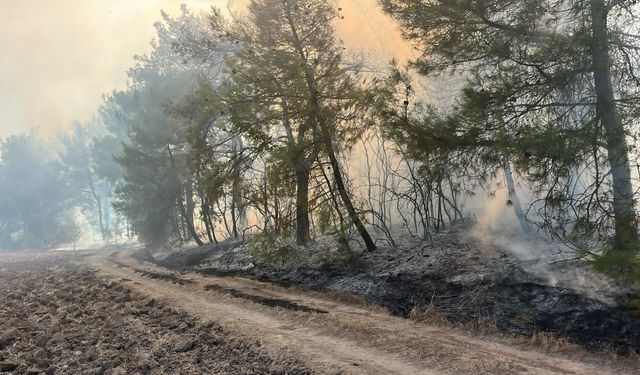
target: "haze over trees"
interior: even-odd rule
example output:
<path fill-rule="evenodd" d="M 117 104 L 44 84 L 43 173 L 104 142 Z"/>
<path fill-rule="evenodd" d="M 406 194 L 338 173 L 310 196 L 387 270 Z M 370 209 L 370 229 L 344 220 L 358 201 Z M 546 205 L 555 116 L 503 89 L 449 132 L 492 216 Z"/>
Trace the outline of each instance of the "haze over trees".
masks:
<path fill-rule="evenodd" d="M 475 154 L 474 161 L 461 167 L 514 169 L 535 189 L 529 217 L 548 233 L 587 252 L 606 246 L 608 258 L 621 267 L 635 262 L 639 242 L 636 200 L 637 170 L 638 61 L 637 7 L 635 1 L 455 1 L 447 2 L 382 0 L 384 9 L 401 22 L 406 37 L 421 46 L 422 56 L 412 64 L 423 75 L 450 73 L 463 75 L 468 78 L 456 106 L 445 114 L 431 115 L 424 121 L 402 121 L 396 135 L 413 144 L 418 154 L 443 150 L 456 153 Z"/>
<path fill-rule="evenodd" d="M 2 149 L 0 169 L 0 208 L 0 240 L 3 248 L 10 249 L 46 247 L 56 243 L 68 243 L 76 239 L 79 230 L 68 207 L 70 201 L 74 198 L 62 166 L 59 162 L 50 159 L 44 150 L 43 144 L 32 136 L 23 135 L 10 137 L 2 142 Z"/>
<path fill-rule="evenodd" d="M 3 141 L 0 169 L 0 248 L 33 248 L 72 242 L 80 236 L 79 216 L 92 225 L 95 236 L 107 242 L 134 232 L 141 241 L 157 247 L 239 240 L 260 242 L 269 247 L 308 246 L 321 237 L 333 238 L 345 250 L 358 246 L 373 252 L 380 243 L 394 244 L 398 232 L 426 239 L 455 225 L 473 225 L 473 203 L 495 193 L 496 184 L 508 191 L 507 205 L 526 235 L 536 232 L 569 245 L 604 270 L 640 278 L 637 196 L 638 185 L 637 138 L 640 38 L 635 1 L 429 0 L 381 0 L 382 8 L 398 21 L 406 39 L 421 52 L 408 68 L 391 62 L 388 69 L 370 69 L 376 62 L 359 60 L 339 39 L 334 28 L 344 18 L 336 2 L 321 0 L 253 0 L 245 13 L 229 16 L 216 9 L 197 15 L 184 8 L 177 19 L 164 14 L 156 26 L 158 36 L 149 55 L 137 56 L 126 89 L 107 94 L 93 124 L 77 125 L 58 155 L 43 152 L 34 136 L 16 136 Z M 452 103 L 432 103 L 419 88 L 435 79 L 464 82 Z"/>

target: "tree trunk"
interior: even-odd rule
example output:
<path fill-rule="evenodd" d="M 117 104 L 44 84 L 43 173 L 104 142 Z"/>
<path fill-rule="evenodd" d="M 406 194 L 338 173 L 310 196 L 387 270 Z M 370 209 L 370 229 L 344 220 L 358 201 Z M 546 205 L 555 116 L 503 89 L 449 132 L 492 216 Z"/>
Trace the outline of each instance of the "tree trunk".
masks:
<path fill-rule="evenodd" d="M 309 95 L 310 113 L 314 131 L 320 131 L 321 136 L 332 166 L 337 189 L 352 221 L 358 230 L 364 241 L 368 250 L 372 251 L 376 249 L 375 243 L 374 243 L 357 213 L 354 207 L 344 184 L 340 170 L 340 167 L 333 148 L 332 138 L 329 130 L 323 120 L 320 109 L 320 101 L 315 78 L 311 69 L 308 65 L 307 57 L 297 31 L 291 12 L 287 10 L 287 18 L 293 37 L 293 43 L 301 62 L 304 66 L 306 82 Z M 307 176 L 306 181 L 308 189 L 309 172 L 306 167 Z M 307 232 L 308 234 L 308 213 L 306 217 Z M 308 192 L 304 191 L 305 196 L 308 196 Z"/>
<path fill-rule="evenodd" d="M 194 216 L 195 208 L 195 204 L 193 198 L 194 193 L 193 188 L 192 182 L 188 179 L 185 183 L 186 212 L 187 216 L 186 220 L 188 220 L 191 226 L 195 227 L 195 214 Z"/>
<path fill-rule="evenodd" d="M 110 198 L 112 193 L 112 189 L 111 184 L 108 180 L 105 180 L 105 189 L 102 201 L 104 204 L 103 214 L 104 218 L 103 224 L 108 238 L 112 239 L 113 236 L 112 231 L 113 222 L 112 224 L 112 209 L 109 203 L 111 199 Z"/>
<path fill-rule="evenodd" d="M 190 237 L 194 239 L 198 246 L 203 246 L 204 244 L 202 240 L 199 237 L 195 229 L 193 222 L 189 220 L 187 212 L 184 204 L 181 198 L 178 198 L 178 204 L 181 215 L 186 225 L 186 228 Z"/>
<path fill-rule="evenodd" d="M 216 203 L 218 210 L 221 214 L 222 221 L 226 230 L 230 237 L 229 238 L 231 237 L 232 233 L 231 228 L 230 230 L 229 224 L 227 218 L 227 201 L 223 200 L 224 204 L 224 208 L 220 208 L 220 203 L 219 199 Z M 223 196 L 225 195 L 224 193 Z"/>
<path fill-rule="evenodd" d="M 98 221 L 102 238 L 105 242 L 107 239 L 107 235 L 103 219 L 102 202 L 99 195 L 97 194 L 93 180 L 93 176 L 89 175 L 89 184 L 92 196 L 95 202 L 97 210 Z"/>
<path fill-rule="evenodd" d="M 209 212 L 203 212 L 203 220 L 205 224 L 206 234 L 207 232 L 207 238 L 210 244 L 212 243 L 216 243 L 217 245 L 217 240 L 215 239 L 213 231 L 210 224 L 210 219 L 208 213 Z"/>
<path fill-rule="evenodd" d="M 532 232 L 532 228 L 527 220 L 520 201 L 516 191 L 509 159 L 508 155 L 505 151 L 502 156 L 503 162 L 503 167 L 508 190 L 508 194 L 511 205 L 519 222 L 521 228 L 523 232 L 528 234 Z"/>
<path fill-rule="evenodd" d="M 235 199 L 236 195 L 235 193 L 236 192 L 232 193 L 232 199 L 230 211 L 231 211 L 231 234 L 232 238 L 236 239 L 240 238 L 239 237 L 237 226 L 238 219 L 237 210 L 237 203 Z"/>
<path fill-rule="evenodd" d="M 173 211 L 173 215 L 175 219 L 175 223 L 176 231 L 180 245 L 180 247 L 183 241 L 184 243 L 185 233 L 184 222 L 185 222 L 182 217 L 179 209 L 174 209 Z M 179 203 L 180 197 L 179 199 L 178 197 L 177 202 L 178 205 L 182 205 L 182 203 Z"/>
<path fill-rule="evenodd" d="M 324 179 L 326 183 L 329 190 L 330 198 L 333 204 L 339 219 L 340 227 L 340 232 L 342 232 L 345 228 L 345 221 L 338 202 L 335 196 L 331 182 L 329 178 L 325 172 L 324 168 L 321 167 L 320 169 Z"/>
<path fill-rule="evenodd" d="M 210 212 L 210 208 L 205 198 L 205 195 L 200 184 L 199 184 L 197 188 L 198 195 L 200 199 L 200 202 L 202 214 L 202 219 L 205 225 L 207 236 L 209 243 L 217 243 L 217 239 L 215 238 L 214 229 L 211 220 Z"/>
<path fill-rule="evenodd" d="M 268 179 L 267 164 L 265 160 L 264 164 L 263 185 L 264 208 L 264 230 L 266 231 L 269 225 L 270 221 L 269 197 L 268 184 Z"/>
<path fill-rule="evenodd" d="M 238 156 L 239 141 L 238 137 L 234 137 L 232 141 L 232 156 L 234 163 L 232 174 L 232 197 L 231 206 L 232 228 L 232 232 L 231 234 L 234 239 L 239 239 L 238 223 L 239 223 L 241 215 L 241 207 L 240 176 L 240 166 L 237 160 Z"/>
<path fill-rule="evenodd" d="M 343 180 L 340 166 L 334 151 L 330 138 L 325 133 L 325 144 L 332 168 L 334 177 L 339 194 L 346 208 L 350 218 L 356 227 L 364 242 L 368 251 L 374 251 L 376 248 L 375 242 L 373 241 L 366 228 L 362 222 L 352 202 Z"/>
<path fill-rule="evenodd" d="M 593 62 L 594 82 L 596 94 L 596 106 L 598 118 L 604 128 L 609 162 L 611 170 L 613 195 L 613 206 L 615 226 L 614 244 L 616 249 L 628 251 L 636 249 L 638 245 L 637 214 L 635 210 L 635 206 L 625 131 L 616 106 L 611 75 L 607 21 L 608 11 L 605 0 L 590 0 L 592 23 L 592 45 L 591 50 Z"/>
<path fill-rule="evenodd" d="M 309 204 L 308 196 L 310 173 L 307 167 L 300 162 L 296 166 L 296 182 L 297 186 L 296 197 L 296 241 L 298 245 L 305 245 L 309 242 L 310 238 Z"/>
<path fill-rule="evenodd" d="M 186 224 L 186 229 L 190 237 L 194 239 L 198 246 L 203 246 L 204 244 L 202 240 L 199 237 L 195 229 L 193 221 L 193 215 L 189 216 L 189 215 L 182 199 L 182 193 L 178 196 L 177 201 L 180 213 L 183 219 L 183 223 Z M 166 149 L 168 153 L 169 158 L 173 168 L 177 171 L 176 163 L 173 154 L 169 145 L 166 145 Z M 193 194 L 192 189 L 186 189 L 186 190 L 191 192 L 191 196 L 187 196 L 187 200 L 193 199 Z M 191 184 L 191 182 L 189 181 L 186 183 Z M 185 189 L 180 189 L 184 191 Z"/>

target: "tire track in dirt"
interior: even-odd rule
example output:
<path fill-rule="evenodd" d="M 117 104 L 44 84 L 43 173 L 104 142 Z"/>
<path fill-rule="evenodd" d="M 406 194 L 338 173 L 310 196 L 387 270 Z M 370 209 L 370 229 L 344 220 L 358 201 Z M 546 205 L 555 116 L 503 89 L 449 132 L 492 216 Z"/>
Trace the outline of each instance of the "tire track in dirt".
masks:
<path fill-rule="evenodd" d="M 104 273 L 124 279 L 130 279 L 133 287 L 191 313 L 233 328 L 240 334 L 259 339 L 272 348 L 289 348 L 296 352 L 305 360 L 324 370 L 358 374 L 425 374 L 458 373 L 599 374 L 619 374 L 610 369 L 530 351 L 519 350 L 501 344 L 454 334 L 369 309 L 348 304 L 315 293 L 311 294 L 243 278 L 205 276 L 193 273 L 179 275 L 146 262 L 142 262 L 131 257 L 131 251 L 113 253 L 110 259 L 100 253 L 84 259 L 95 264 Z M 276 309 L 262 306 L 255 308 L 252 304 L 260 300 L 284 301 L 289 304 L 275 304 Z M 304 306 L 291 312 L 282 310 L 292 306 Z M 356 326 L 356 334 L 345 334 L 352 326 Z M 318 315 L 318 311 L 329 313 Z"/>
<path fill-rule="evenodd" d="M 145 277 L 135 271 L 158 272 L 148 265 L 143 269 L 135 266 L 136 260 L 119 256 L 115 264 L 100 255 L 90 258 L 99 271 L 119 279 L 130 279 L 131 288 L 206 320 L 215 321 L 227 329 L 238 334 L 260 340 L 262 344 L 276 351 L 284 349 L 293 350 L 304 360 L 320 371 L 330 373 L 336 372 L 348 374 L 421 374 L 428 375 L 437 373 L 416 367 L 404 361 L 398 356 L 380 351 L 373 348 L 361 347 L 356 343 L 343 338 L 327 336 L 313 329 L 305 327 L 292 327 L 275 316 L 249 310 L 232 299 L 219 299 L 206 296 L 202 287 L 175 284 Z"/>

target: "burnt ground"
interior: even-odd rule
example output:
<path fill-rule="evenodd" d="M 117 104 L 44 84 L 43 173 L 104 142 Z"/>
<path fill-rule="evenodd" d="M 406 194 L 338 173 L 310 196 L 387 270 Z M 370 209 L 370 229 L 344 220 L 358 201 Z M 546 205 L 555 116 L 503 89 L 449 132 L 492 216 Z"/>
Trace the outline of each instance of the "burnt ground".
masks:
<path fill-rule="evenodd" d="M 206 285 L 204 289 L 208 291 L 214 291 L 219 293 L 228 294 L 233 297 L 246 300 L 269 307 L 282 308 L 294 311 L 300 311 L 310 313 L 325 314 L 329 313 L 325 310 L 310 307 L 282 299 L 264 297 L 246 293 L 230 288 L 220 287 L 219 285 L 211 284 L 210 285 Z"/>
<path fill-rule="evenodd" d="M 0 373 L 25 374 L 172 374 L 311 374 L 310 370 L 294 360 L 272 355 L 257 342 L 244 341 L 232 336 L 216 323 L 205 322 L 131 290 L 118 280 L 107 280 L 86 267 L 71 264 L 69 255 L 29 256 L 35 260 L 27 262 L 22 258 L 9 260 L 5 257 L 0 260 Z"/>
<path fill-rule="evenodd" d="M 241 276 L 283 285 L 323 290 L 338 290 L 357 295 L 400 316 L 406 317 L 435 307 L 449 322 L 458 323 L 481 321 L 508 333 L 528 335 L 545 332 L 564 337 L 590 350 L 614 349 L 622 354 L 640 350 L 640 311 L 632 305 L 638 294 L 592 271 L 582 260 L 567 260 L 567 255 L 548 251 L 536 240 L 489 242 L 460 233 L 454 232 L 435 237 L 432 241 L 405 240 L 397 247 L 382 247 L 374 253 L 339 253 L 331 243 L 286 252 L 287 258 L 249 256 L 251 249 L 236 243 L 226 243 L 216 247 L 204 247 L 157 257 L 155 263 L 176 270 L 197 270 L 204 274 Z"/>

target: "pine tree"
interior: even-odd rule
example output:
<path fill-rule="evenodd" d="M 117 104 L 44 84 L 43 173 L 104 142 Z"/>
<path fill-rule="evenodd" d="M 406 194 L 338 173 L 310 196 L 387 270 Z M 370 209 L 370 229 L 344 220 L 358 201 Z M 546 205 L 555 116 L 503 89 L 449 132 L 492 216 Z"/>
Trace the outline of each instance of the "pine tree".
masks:
<path fill-rule="evenodd" d="M 638 36 L 632 26 L 637 9 L 633 1 L 604 1 L 463 0 L 443 1 L 419 0 L 382 0 L 383 8 L 401 23 L 405 37 L 417 44 L 423 52 L 413 65 L 422 74 L 429 76 L 444 73 L 461 74 L 469 79 L 460 96 L 459 107 L 451 109 L 448 118 L 433 126 L 410 130 L 423 133 L 423 147 L 467 148 L 482 155 L 478 160 L 497 164 L 504 151 L 508 152 L 517 170 L 530 179 L 542 197 L 543 227 L 564 237 L 580 241 L 586 237 L 613 234 L 613 247 L 619 251 L 638 250 L 637 216 L 630 167 L 628 137 L 634 118 L 633 108 L 637 103 Z"/>
<path fill-rule="evenodd" d="M 198 22 L 184 7 L 182 16 L 175 20 L 163 13 L 163 21 L 155 24 L 159 40 L 152 42 L 153 49 L 150 54 L 136 57 L 137 63 L 128 73 L 131 82 L 125 91 L 115 92 L 108 98 L 103 112 L 108 113 L 119 122 L 126 124 L 126 135 L 122 145 L 122 152 L 116 159 L 123 169 L 123 178 L 115 191 L 118 199 L 115 206 L 130 219 L 137 232 L 149 243 L 162 244 L 175 238 L 193 240 L 199 245 L 203 244 L 197 229 L 195 220 L 194 177 L 187 163 L 189 148 L 185 133 L 186 124 L 171 114 L 171 107 L 197 86 L 201 66 L 186 61 L 174 51 L 174 45 L 185 28 L 192 22 Z"/>
<path fill-rule="evenodd" d="M 333 24 L 342 18 L 336 5 L 332 1 L 309 0 L 257 0 L 250 3 L 248 20 L 230 31 L 229 35 L 236 40 L 240 47 L 226 62 L 229 81 L 228 95 L 222 100 L 230 109 L 231 120 L 237 131 L 250 139 L 255 144 L 282 151 L 275 154 L 286 155 L 284 162 L 288 163 L 295 176 L 296 186 L 296 239 L 299 244 L 306 244 L 310 237 L 309 204 L 310 176 L 313 169 L 320 167 L 321 160 L 328 160 L 337 192 L 352 222 L 356 227 L 369 250 L 375 249 L 375 245 L 361 220 L 348 191 L 339 160 L 339 152 L 360 136 L 363 126 L 359 121 L 367 108 L 366 94 L 359 88 L 358 74 L 347 69 L 342 57 L 343 47 L 336 38 Z"/>

